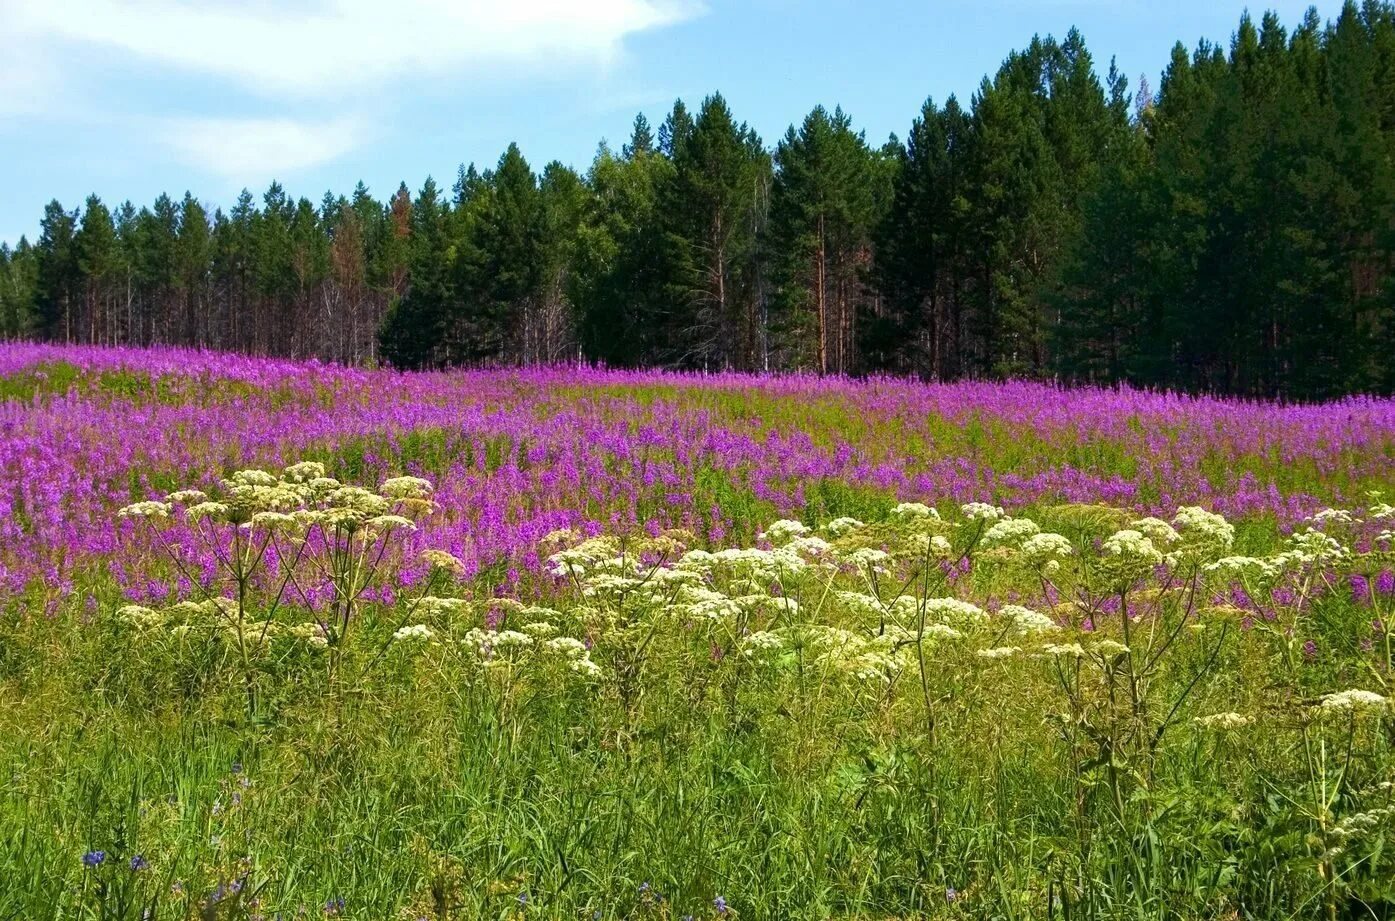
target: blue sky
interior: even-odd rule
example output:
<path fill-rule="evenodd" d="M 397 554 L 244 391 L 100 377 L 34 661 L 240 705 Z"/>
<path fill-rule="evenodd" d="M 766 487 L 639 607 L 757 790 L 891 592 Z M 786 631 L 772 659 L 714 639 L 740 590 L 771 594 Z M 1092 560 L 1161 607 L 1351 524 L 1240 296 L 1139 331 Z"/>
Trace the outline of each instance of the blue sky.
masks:
<path fill-rule="evenodd" d="M 227 206 L 245 185 L 259 195 L 273 178 L 317 202 L 326 189 L 347 193 L 362 178 L 381 199 L 404 179 L 415 191 L 429 172 L 448 187 L 460 162 L 493 163 L 510 140 L 517 140 L 536 170 L 553 158 L 584 169 L 601 138 L 623 143 L 636 110 L 645 112 L 656 127 L 676 96 L 695 104 L 714 88 L 770 143 L 817 103 L 841 104 L 874 143 L 905 129 L 927 95 L 969 97 L 982 77 L 1035 34 L 1062 36 L 1073 24 L 1081 29 L 1102 75 L 1113 54 L 1134 88 L 1141 73 L 1154 85 L 1175 41 L 1229 40 L 1244 7 L 1214 0 L 920 0 L 816 0 L 118 0 L 0 0 L 0 241 L 35 234 L 44 203 L 55 196 L 71 209 L 94 191 L 109 203 L 149 204 L 161 190 L 180 197 L 187 188 L 211 206 Z M 1272 0 L 1287 27 L 1297 22 L 1309 3 Z M 1317 6 L 1325 19 L 1340 9 L 1330 0 Z"/>

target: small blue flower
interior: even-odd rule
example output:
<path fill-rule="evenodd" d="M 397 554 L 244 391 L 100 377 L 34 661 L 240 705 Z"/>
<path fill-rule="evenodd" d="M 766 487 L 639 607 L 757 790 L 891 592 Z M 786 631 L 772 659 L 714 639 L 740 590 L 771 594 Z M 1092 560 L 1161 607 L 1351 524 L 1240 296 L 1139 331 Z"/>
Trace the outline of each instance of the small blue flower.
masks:
<path fill-rule="evenodd" d="M 81 859 L 84 866 L 90 869 L 100 866 L 106 859 L 106 852 L 102 850 L 93 850 L 84 854 Z"/>
<path fill-rule="evenodd" d="M 725 898 L 719 895 L 714 900 L 713 904 L 715 909 L 719 915 L 724 915 L 728 913 L 729 909 Z"/>
<path fill-rule="evenodd" d="M 952 903 L 957 900 L 958 896 L 957 890 L 952 886 L 946 888 L 945 896 L 948 903 Z"/>
<path fill-rule="evenodd" d="M 129 863 L 129 867 L 131 871 L 136 872 L 142 871 L 149 868 L 149 863 L 142 855 L 138 854 L 131 857 Z"/>
<path fill-rule="evenodd" d="M 529 901 L 528 893 L 525 891 L 518 894 L 518 903 L 521 908 L 527 908 Z"/>

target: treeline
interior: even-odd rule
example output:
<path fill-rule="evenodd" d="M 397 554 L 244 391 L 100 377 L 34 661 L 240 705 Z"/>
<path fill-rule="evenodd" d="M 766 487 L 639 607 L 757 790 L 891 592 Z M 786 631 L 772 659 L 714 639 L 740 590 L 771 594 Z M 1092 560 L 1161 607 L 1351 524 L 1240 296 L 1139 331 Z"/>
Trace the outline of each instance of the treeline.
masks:
<path fill-rule="evenodd" d="M 0 248 L 0 333 L 80 342 L 181 344 L 414 367 L 593 360 L 621 366 L 907 372 L 929 377 L 1034 376 L 1300 398 L 1395 389 L 1395 364 L 1385 359 L 1395 320 L 1395 6 L 1370 0 L 1324 25 L 1313 10 L 1290 34 L 1273 15 L 1242 19 L 1228 49 L 1203 42 L 1191 53 L 1178 44 L 1155 97 L 1144 82 L 1133 94 L 1112 65 L 1102 82 L 1080 34 L 1035 40 L 982 82 L 969 104 L 927 102 L 905 138 L 872 147 L 841 110 L 818 107 L 770 148 L 714 94 L 691 113 L 680 100 L 655 131 L 642 115 L 618 152 L 603 143 L 585 175 L 555 161 L 536 173 L 512 144 L 492 169 L 462 168 L 449 191 L 429 179 L 414 196 L 404 184 L 384 203 L 360 184 L 352 196 L 292 200 L 280 185 L 211 213 L 193 196 L 110 210 L 94 195 L 79 212 L 50 203 L 37 242 Z"/>

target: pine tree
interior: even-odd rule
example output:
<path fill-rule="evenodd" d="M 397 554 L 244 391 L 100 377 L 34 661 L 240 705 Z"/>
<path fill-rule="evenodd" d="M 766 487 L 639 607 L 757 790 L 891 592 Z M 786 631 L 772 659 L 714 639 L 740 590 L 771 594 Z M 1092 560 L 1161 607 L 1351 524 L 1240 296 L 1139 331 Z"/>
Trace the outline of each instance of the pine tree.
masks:
<path fill-rule="evenodd" d="M 870 253 L 870 234 L 874 219 L 872 156 L 863 136 L 852 131 L 850 118 L 838 108 L 831 115 L 819 105 L 806 117 L 798 133 L 792 126 L 774 152 L 776 170 L 771 205 L 770 247 L 776 290 L 776 331 L 781 367 L 812 368 L 822 373 L 852 371 L 855 364 L 856 320 L 866 296 L 862 275 Z"/>
<path fill-rule="evenodd" d="M 36 250 L 37 255 L 36 310 L 39 327 L 49 338 L 70 342 L 74 339 L 74 313 L 81 295 L 78 253 L 75 243 L 77 212 L 67 212 L 56 199 L 46 206 Z"/>
<path fill-rule="evenodd" d="M 669 290 L 673 310 L 665 324 L 671 362 L 683 366 L 707 368 L 756 368 L 760 348 L 758 322 L 759 309 L 754 276 L 756 253 L 755 226 L 770 172 L 770 163 L 755 134 L 745 124 L 737 125 L 720 93 L 706 98 L 689 136 L 674 148 L 675 176 L 666 189 Z"/>

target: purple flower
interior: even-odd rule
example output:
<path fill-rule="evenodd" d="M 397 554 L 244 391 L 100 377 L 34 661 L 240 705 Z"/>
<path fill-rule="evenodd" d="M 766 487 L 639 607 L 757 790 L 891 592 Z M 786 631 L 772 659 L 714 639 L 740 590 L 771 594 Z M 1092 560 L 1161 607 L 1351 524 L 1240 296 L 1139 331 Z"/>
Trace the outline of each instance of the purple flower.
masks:
<path fill-rule="evenodd" d="M 947 903 L 954 903 L 958 898 L 958 891 L 953 887 L 951 886 L 946 888 L 945 896 Z"/>
<path fill-rule="evenodd" d="M 719 895 L 714 900 L 713 904 L 716 911 L 719 915 L 724 915 L 728 913 L 729 909 L 726 901 L 724 897 Z"/>
<path fill-rule="evenodd" d="M 149 868 L 149 863 L 142 855 L 136 854 L 130 858 L 129 865 L 130 870 L 134 872 L 139 872 Z"/>
<path fill-rule="evenodd" d="M 82 863 L 86 868 L 93 869 L 102 865 L 106 859 L 106 852 L 102 850 L 93 850 L 84 854 L 81 859 Z"/>

